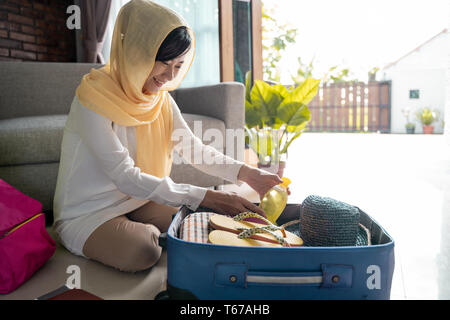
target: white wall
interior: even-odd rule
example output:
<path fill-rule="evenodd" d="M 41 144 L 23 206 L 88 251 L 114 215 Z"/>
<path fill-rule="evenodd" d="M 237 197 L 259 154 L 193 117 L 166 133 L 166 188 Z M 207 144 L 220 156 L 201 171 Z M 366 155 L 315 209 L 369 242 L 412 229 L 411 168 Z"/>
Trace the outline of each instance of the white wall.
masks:
<path fill-rule="evenodd" d="M 439 121 L 434 123 L 436 133 L 442 133 L 443 131 L 441 119 L 449 118 L 445 111 L 447 90 L 447 71 L 449 60 L 448 52 L 450 51 L 450 33 L 440 34 L 440 35 L 424 45 L 418 50 L 403 58 L 394 65 L 382 71 L 385 80 L 392 80 L 392 92 L 391 100 L 392 104 L 391 115 L 391 132 L 396 133 L 403 133 L 406 131 L 405 127 L 406 119 L 401 110 L 409 107 L 412 111 L 409 120 L 416 123 L 416 133 L 421 133 L 422 129 L 421 124 L 416 121 L 415 111 L 422 107 L 426 107 L 439 110 L 441 115 Z M 420 99 L 409 99 L 409 90 L 420 90 Z"/>
<path fill-rule="evenodd" d="M 447 50 L 447 69 L 446 88 L 446 92 L 445 123 L 445 139 L 450 149 L 450 50 Z M 448 21 L 448 25 L 447 29 L 450 30 L 450 1 L 448 4 L 448 14 L 449 12 Z M 447 42 L 450 43 L 450 39 L 448 39 Z M 448 44 L 449 46 L 450 48 L 450 44 Z"/>
<path fill-rule="evenodd" d="M 450 148 L 450 51 L 449 49 L 447 56 L 447 67 L 445 87 L 446 87 L 445 108 L 445 118 L 444 116 L 445 125 L 444 132 L 447 144 Z"/>
<path fill-rule="evenodd" d="M 405 129 L 406 119 L 401 110 L 408 107 L 411 110 L 410 121 L 416 123 L 416 133 L 421 133 L 422 129 L 421 124 L 416 120 L 415 111 L 423 107 L 427 107 L 439 110 L 442 119 L 444 115 L 446 91 L 445 89 L 446 77 L 446 69 L 436 69 L 432 70 L 413 70 L 397 72 L 392 74 L 391 105 L 392 103 L 391 116 L 391 132 L 396 133 L 405 133 Z M 409 90 L 414 90 L 416 89 L 420 90 L 420 99 L 409 99 Z M 432 124 L 435 126 L 435 133 L 442 133 L 441 120 Z"/>

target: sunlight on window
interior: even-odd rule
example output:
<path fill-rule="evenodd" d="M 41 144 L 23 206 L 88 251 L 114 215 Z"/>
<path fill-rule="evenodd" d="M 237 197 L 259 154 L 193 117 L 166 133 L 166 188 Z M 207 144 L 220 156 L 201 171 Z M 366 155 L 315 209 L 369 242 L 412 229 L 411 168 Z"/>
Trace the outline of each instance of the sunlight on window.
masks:
<path fill-rule="evenodd" d="M 218 8 L 218 1 L 202 0 L 155 0 L 154 1 L 175 11 L 183 17 L 194 31 L 196 43 L 196 52 L 194 60 L 186 77 L 179 87 L 191 87 L 219 83 L 220 79 L 219 29 Z M 106 62 L 110 55 L 111 41 L 114 28 L 114 24 L 119 11 L 122 6 L 129 2 L 129 0 L 113 0 L 111 5 L 110 20 L 105 36 L 105 43 L 102 51 Z"/>

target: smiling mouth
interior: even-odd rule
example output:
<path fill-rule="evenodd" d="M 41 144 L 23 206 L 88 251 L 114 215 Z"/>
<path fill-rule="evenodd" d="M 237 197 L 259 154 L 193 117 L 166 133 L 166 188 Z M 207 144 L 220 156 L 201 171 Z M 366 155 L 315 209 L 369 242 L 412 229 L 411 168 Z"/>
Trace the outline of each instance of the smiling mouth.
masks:
<path fill-rule="evenodd" d="M 164 83 L 159 81 L 155 78 L 153 78 L 154 82 L 155 83 L 157 87 L 161 87 Z"/>

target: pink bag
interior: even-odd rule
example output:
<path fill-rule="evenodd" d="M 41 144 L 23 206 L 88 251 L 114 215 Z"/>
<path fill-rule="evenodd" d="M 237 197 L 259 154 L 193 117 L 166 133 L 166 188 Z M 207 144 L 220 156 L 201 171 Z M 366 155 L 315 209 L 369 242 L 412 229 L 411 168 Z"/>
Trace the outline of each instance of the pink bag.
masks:
<path fill-rule="evenodd" d="M 45 218 L 42 212 L 42 204 L 38 201 L 27 196 L 0 179 L 0 294 L 10 293 L 31 277 L 54 253 L 56 248 L 56 244 L 45 229 Z"/>

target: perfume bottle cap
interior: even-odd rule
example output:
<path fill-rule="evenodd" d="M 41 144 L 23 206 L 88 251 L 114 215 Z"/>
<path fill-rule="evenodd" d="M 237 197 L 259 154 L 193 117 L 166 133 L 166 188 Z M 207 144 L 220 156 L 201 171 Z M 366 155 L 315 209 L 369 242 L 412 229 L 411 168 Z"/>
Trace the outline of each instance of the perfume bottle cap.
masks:
<path fill-rule="evenodd" d="M 286 177 L 284 177 L 280 178 L 284 181 L 283 182 L 279 184 L 282 186 L 286 188 L 288 188 L 288 187 L 291 182 L 291 180 L 290 179 Z"/>

